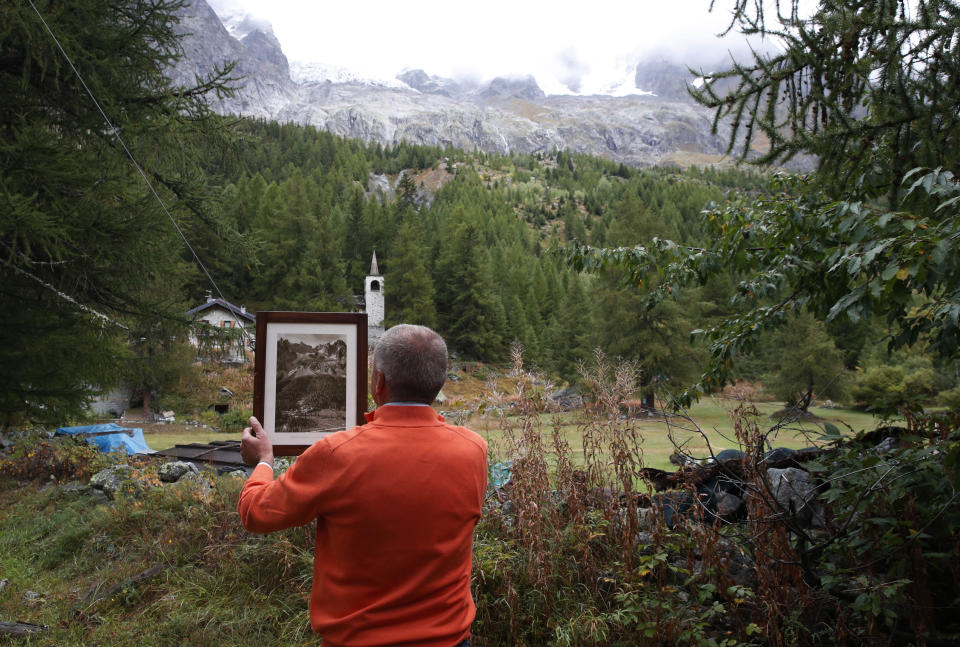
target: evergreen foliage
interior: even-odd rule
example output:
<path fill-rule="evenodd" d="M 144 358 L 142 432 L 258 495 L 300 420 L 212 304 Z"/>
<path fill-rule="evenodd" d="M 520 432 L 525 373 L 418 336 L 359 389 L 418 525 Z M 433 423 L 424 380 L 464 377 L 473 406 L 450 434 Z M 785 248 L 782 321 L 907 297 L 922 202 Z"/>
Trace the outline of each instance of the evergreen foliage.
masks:
<path fill-rule="evenodd" d="M 700 103 L 715 110 L 715 124 L 728 116 L 734 121 L 730 147 L 746 159 L 752 142 L 762 133 L 770 143 L 768 151 L 755 161 L 761 164 L 787 160 L 798 154 L 816 155 L 819 183 L 831 194 L 886 199 L 888 210 L 897 208 L 904 178 L 911 169 L 922 167 L 954 169 L 960 122 L 956 109 L 960 74 L 960 42 L 956 39 L 960 18 L 960 8 L 954 0 L 820 0 L 812 17 L 802 18 L 798 0 L 778 4 L 735 0 L 731 28 L 748 35 L 759 34 L 782 41 L 784 48 L 772 54 L 755 52 L 750 63 L 735 63 L 728 70 L 706 75 L 703 88 L 691 92 Z"/>
<path fill-rule="evenodd" d="M 839 399 L 844 393 L 845 373 L 841 354 L 822 322 L 817 320 L 808 312 L 803 312 L 792 318 L 771 335 L 770 345 L 771 349 L 768 366 L 773 367 L 773 372 L 765 382 L 773 393 L 790 407 L 798 411 L 806 412 L 815 397 Z"/>
<path fill-rule="evenodd" d="M 420 242 L 423 238 L 415 215 L 411 213 L 400 226 L 395 244 L 389 271 L 385 277 L 390 289 L 387 293 L 386 308 L 391 324 L 406 323 L 422 325 L 433 328 L 437 327 L 437 312 L 434 299 L 435 293 L 433 280 L 427 268 L 425 251 Z"/>
<path fill-rule="evenodd" d="M 676 295 L 678 290 L 734 271 L 740 279 L 734 299 L 737 310 L 716 326 L 704 327 L 712 358 L 705 372 L 681 398 L 684 402 L 728 381 L 735 363 L 757 346 L 764 333 L 787 321 L 791 313 L 805 308 L 824 321 L 855 325 L 874 316 L 886 317 L 892 348 L 921 342 L 945 358 L 956 357 L 960 339 L 959 185 L 954 175 L 960 86 L 956 81 L 959 13 L 955 2 L 900 2 L 822 1 L 810 20 L 797 18 L 797 2 L 764 14 L 766 4 L 736 0 L 732 28 L 782 37 L 787 49 L 774 55 L 756 53 L 751 65 L 734 64 L 730 70 L 708 76 L 705 88 L 692 94 L 715 112 L 717 119 L 733 118 L 734 130 L 729 145 L 748 158 L 751 139 L 761 132 L 771 141 L 769 152 L 754 161 L 761 164 L 786 160 L 799 153 L 816 156 L 818 170 L 807 178 L 778 177 L 767 195 L 742 195 L 727 205 L 716 205 L 702 218 L 703 245 L 691 237 L 651 237 L 638 247 L 605 249 L 575 245 L 567 256 L 576 269 L 602 270 L 616 267 L 630 284 L 657 282 L 647 301 L 648 308 Z"/>
<path fill-rule="evenodd" d="M 123 368 L 122 349 L 136 330 L 150 329 L 185 309 L 180 302 L 171 310 L 170 291 L 180 300 L 178 285 L 186 278 L 185 252 L 172 227 L 64 57 L 29 4 L 17 2 L 0 6 L 0 286 L 0 361 L 5 367 L 0 383 L 0 420 L 5 426 L 21 417 L 58 420 L 78 412 L 91 391 L 115 381 Z M 220 120 L 210 113 L 203 102 L 204 93 L 225 91 L 226 69 L 190 88 L 170 88 L 162 72 L 179 54 L 172 13 L 183 4 L 178 0 L 39 2 L 41 13 L 117 130 L 138 157 L 183 229 L 192 234 L 216 225 L 216 211 L 205 208 L 211 187 L 199 164 L 201 149 L 220 136 Z"/>
<path fill-rule="evenodd" d="M 226 272 L 229 289 L 253 309 L 304 308 L 351 310 L 351 293 L 358 293 L 374 249 L 385 275 L 388 324 L 409 321 L 435 325 L 460 357 L 503 361 L 509 344 L 520 341 L 531 362 L 568 380 L 577 380 L 577 362 L 588 357 L 597 343 L 613 349 L 619 342 L 596 327 L 606 306 L 599 298 L 599 284 L 572 271 L 543 250 L 569 236 L 585 239 L 606 228 L 635 242 L 639 217 L 658 233 L 697 232 L 696 215 L 708 201 L 724 199 L 723 189 L 760 186 L 757 174 L 706 169 L 633 171 L 620 178 L 614 163 L 578 155 L 496 157 L 442 151 L 453 163 L 442 165 L 445 180 L 439 191 L 420 186 L 428 174 L 435 174 L 441 165 L 426 163 L 437 151 L 402 145 L 392 149 L 344 140 L 308 127 L 245 121 L 237 125 L 248 143 L 235 170 L 221 168 L 231 179 L 224 192 L 223 210 L 233 228 L 247 237 L 255 255 L 223 257 L 215 245 L 206 251 Z M 680 356 L 670 374 L 690 374 L 690 368 L 678 366 L 693 356 L 684 339 L 690 316 L 678 311 L 662 318 L 673 335 L 671 355 Z M 421 165 L 385 177 L 377 174 L 412 160 Z M 606 288 L 612 295 L 632 293 L 611 284 Z M 198 299 L 206 287 L 198 283 L 191 293 Z M 505 182 L 519 170 L 523 183 Z M 641 346 L 627 346 L 623 352 L 636 353 Z"/>

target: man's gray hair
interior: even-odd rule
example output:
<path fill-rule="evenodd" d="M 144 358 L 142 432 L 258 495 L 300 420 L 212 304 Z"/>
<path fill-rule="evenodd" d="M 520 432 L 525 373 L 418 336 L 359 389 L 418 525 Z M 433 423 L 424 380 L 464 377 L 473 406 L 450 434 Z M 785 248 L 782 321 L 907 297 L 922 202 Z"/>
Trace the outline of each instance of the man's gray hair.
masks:
<path fill-rule="evenodd" d="M 424 326 L 405 324 L 399 324 L 388 329 L 377 343 L 374 352 L 374 367 L 383 373 L 393 401 L 412 401 L 431 404 L 445 382 L 447 370 L 447 348 L 445 342 L 436 332 Z"/>

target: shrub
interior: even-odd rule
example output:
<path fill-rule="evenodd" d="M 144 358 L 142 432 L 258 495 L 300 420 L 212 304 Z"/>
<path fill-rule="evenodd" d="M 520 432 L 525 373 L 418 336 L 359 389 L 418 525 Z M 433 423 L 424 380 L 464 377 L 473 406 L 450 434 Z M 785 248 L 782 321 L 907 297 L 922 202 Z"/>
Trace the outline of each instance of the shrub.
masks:
<path fill-rule="evenodd" d="M 221 422 L 221 417 L 214 409 L 206 409 L 199 414 L 198 418 L 201 423 L 209 427 L 214 428 L 219 427 Z"/>
<path fill-rule="evenodd" d="M 598 409 L 581 421 L 582 457 L 576 456 L 557 424 L 545 426 L 541 379 L 522 372 L 517 393 L 495 396 L 512 402 L 518 416 L 501 419 L 507 442 L 499 453 L 513 462 L 510 483 L 489 497 L 475 537 L 474 587 L 477 610 L 473 641 L 478 645 L 732 645 L 759 642 L 766 645 L 826 644 L 844 645 L 939 642 L 960 632 L 949 601 L 960 599 L 960 562 L 958 490 L 960 483 L 960 419 L 956 413 L 927 416 L 907 415 L 910 428 L 900 447 L 881 451 L 862 443 L 828 448 L 843 437 L 828 426 L 826 454 L 807 466 L 819 480 L 823 510 L 813 528 L 801 510 L 786 509 L 773 497 L 764 458 L 771 430 L 761 431 L 757 409 L 743 406 L 734 413 L 737 440 L 747 456 L 742 466 L 747 519 L 727 525 L 704 524 L 697 498 L 681 492 L 653 495 L 642 487 L 643 443 L 632 421 L 617 414 L 633 388 L 630 366 L 610 364 L 600 355 L 584 381 L 594 386 Z M 669 504 L 686 497 L 690 502 L 688 515 L 668 529 L 663 520 Z M 753 577 L 737 585 L 728 566 L 736 559 Z"/>
<path fill-rule="evenodd" d="M 954 411 L 960 411 L 960 387 L 940 392 L 937 399 L 938 404 L 945 407 L 949 410 Z"/>
<path fill-rule="evenodd" d="M 54 478 L 59 481 L 70 480 L 86 480 L 109 464 L 111 459 L 85 439 L 70 436 L 48 437 L 43 432 L 35 432 L 22 435 L 16 439 L 13 450 L 7 454 L 0 457 L 0 476 L 20 480 L 38 480 Z"/>
<path fill-rule="evenodd" d="M 857 377 L 852 392 L 854 399 L 858 404 L 887 417 L 906 409 L 917 411 L 922 410 L 922 405 L 932 400 L 936 392 L 937 375 L 932 364 L 928 358 L 899 354 L 895 364 L 883 364 L 869 368 Z"/>
<path fill-rule="evenodd" d="M 235 408 L 220 416 L 220 430 L 224 432 L 239 433 L 248 425 L 248 420 L 253 414 L 252 409 Z"/>
<path fill-rule="evenodd" d="M 852 390 L 853 397 L 859 405 L 886 416 L 895 415 L 902 407 L 909 406 L 915 409 L 919 404 L 920 394 L 908 391 L 905 382 L 906 375 L 902 367 L 883 365 L 868 369 L 858 377 Z"/>

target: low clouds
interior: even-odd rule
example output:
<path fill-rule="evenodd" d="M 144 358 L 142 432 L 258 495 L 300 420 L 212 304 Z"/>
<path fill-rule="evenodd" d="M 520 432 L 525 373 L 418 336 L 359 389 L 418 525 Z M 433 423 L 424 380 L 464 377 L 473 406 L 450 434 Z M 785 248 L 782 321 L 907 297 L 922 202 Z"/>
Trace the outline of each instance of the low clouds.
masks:
<path fill-rule="evenodd" d="M 653 55 L 695 66 L 715 64 L 731 46 L 740 49 L 740 38 L 717 39 L 716 35 L 726 27 L 730 16 L 719 9 L 709 13 L 709 0 L 676 0 L 667 3 L 650 1 L 594 0 L 588 3 L 538 0 L 495 0 L 466 4 L 435 0 L 416 0 L 404 3 L 370 0 L 359 3 L 306 3 L 299 0 L 209 0 L 220 16 L 249 14 L 269 22 L 289 59 L 347 68 L 372 78 L 392 78 L 403 69 L 424 69 L 428 74 L 446 77 L 479 79 L 532 74 L 547 92 L 596 92 L 624 84 L 639 58 Z"/>

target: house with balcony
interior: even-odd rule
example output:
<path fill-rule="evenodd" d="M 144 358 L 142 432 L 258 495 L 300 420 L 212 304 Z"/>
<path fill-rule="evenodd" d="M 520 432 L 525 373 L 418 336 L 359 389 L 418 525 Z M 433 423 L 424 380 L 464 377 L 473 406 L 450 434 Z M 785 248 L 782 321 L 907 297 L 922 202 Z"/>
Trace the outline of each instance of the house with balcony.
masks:
<path fill-rule="evenodd" d="M 237 306 L 223 299 L 213 298 L 209 292 L 204 303 L 186 312 L 187 316 L 192 320 L 189 341 L 197 350 L 197 358 L 202 361 L 218 361 L 224 363 L 241 364 L 249 361 L 248 352 L 253 353 L 256 317 L 243 306 Z"/>

